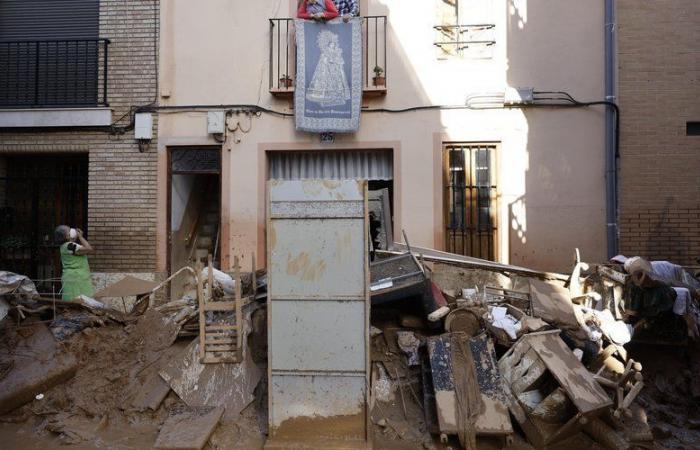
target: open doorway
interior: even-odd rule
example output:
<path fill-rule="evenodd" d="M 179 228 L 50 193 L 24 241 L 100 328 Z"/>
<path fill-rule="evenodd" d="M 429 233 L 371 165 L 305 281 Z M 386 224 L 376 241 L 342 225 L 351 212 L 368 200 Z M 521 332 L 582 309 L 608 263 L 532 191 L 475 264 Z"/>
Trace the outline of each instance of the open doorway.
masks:
<path fill-rule="evenodd" d="M 370 234 L 373 250 L 385 250 L 390 248 L 393 242 L 394 187 L 393 166 L 393 151 L 387 149 L 339 150 L 287 151 L 268 151 L 268 179 L 281 180 L 323 179 L 330 180 L 353 179 L 363 179 L 368 181 Z"/>
<path fill-rule="evenodd" d="M 221 217 L 221 200 L 220 149 L 208 147 L 200 148 L 189 147 L 170 149 L 169 210 L 169 250 L 168 254 L 169 270 L 171 274 L 185 266 L 193 266 L 199 262 L 206 264 L 210 254 L 215 267 L 220 267 Z M 179 298 L 193 287 L 189 276 L 184 275 L 175 279 L 171 285 L 171 298 Z"/>

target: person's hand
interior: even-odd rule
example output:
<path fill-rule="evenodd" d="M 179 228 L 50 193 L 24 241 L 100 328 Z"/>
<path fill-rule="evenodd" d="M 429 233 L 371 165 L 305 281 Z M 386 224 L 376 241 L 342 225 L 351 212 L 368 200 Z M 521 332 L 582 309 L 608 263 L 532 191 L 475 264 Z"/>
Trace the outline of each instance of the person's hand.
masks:
<path fill-rule="evenodd" d="M 83 236 L 83 231 L 81 229 L 77 228 L 76 229 L 77 237 L 80 238 L 84 237 Z"/>

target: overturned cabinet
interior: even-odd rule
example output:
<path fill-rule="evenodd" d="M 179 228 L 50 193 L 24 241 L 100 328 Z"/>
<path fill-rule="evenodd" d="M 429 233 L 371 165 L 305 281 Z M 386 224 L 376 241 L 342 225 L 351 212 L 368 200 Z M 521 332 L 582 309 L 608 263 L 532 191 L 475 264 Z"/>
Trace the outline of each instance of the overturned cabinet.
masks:
<path fill-rule="evenodd" d="M 369 336 L 369 293 L 367 195 L 366 182 L 357 180 L 306 180 L 302 181 L 269 181 L 268 186 L 267 237 L 268 275 L 268 359 L 270 436 L 265 448 L 367 448 L 371 446 L 368 434 Z"/>

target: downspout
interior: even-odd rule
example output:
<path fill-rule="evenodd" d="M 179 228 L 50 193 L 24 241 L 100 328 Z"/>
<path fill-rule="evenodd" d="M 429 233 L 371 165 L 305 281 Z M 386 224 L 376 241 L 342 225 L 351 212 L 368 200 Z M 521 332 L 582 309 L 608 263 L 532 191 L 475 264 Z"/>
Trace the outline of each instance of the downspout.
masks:
<path fill-rule="evenodd" d="M 605 172 L 606 194 L 606 218 L 607 254 L 610 259 L 619 253 L 618 244 L 619 235 L 618 222 L 618 204 L 617 167 L 619 151 L 619 138 L 615 135 L 620 132 L 616 127 L 616 111 L 611 107 L 607 107 L 605 111 Z M 605 48 L 605 100 L 616 104 L 615 85 L 615 19 L 615 0 L 605 0 L 604 36 Z"/>

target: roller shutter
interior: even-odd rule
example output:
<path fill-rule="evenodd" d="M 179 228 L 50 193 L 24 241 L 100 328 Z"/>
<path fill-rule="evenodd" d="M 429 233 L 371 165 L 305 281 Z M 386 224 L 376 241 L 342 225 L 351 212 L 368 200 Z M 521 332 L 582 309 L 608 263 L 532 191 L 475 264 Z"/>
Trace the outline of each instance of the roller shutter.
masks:
<path fill-rule="evenodd" d="M 99 0 L 0 0 L 0 41 L 35 40 L 64 39 L 97 39 L 99 34 Z"/>

